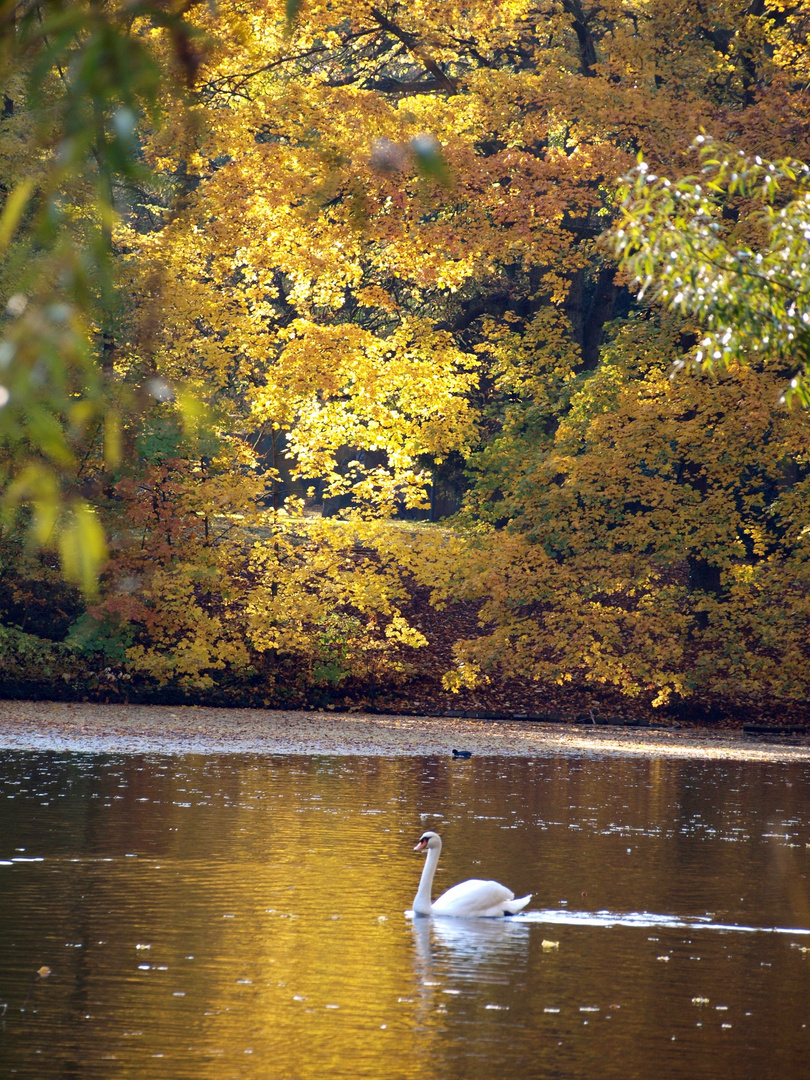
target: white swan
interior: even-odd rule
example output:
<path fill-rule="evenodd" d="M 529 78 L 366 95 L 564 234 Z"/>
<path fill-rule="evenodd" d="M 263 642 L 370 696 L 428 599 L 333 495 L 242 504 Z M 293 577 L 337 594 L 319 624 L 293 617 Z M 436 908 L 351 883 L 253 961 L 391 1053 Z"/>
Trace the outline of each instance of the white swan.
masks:
<path fill-rule="evenodd" d="M 431 898 L 432 884 L 442 845 L 439 835 L 434 832 L 424 832 L 414 850 L 428 852 L 413 906 L 414 915 L 435 915 L 465 917 L 493 917 L 517 914 L 531 901 L 532 894 L 515 900 L 513 892 L 499 883 L 489 880 L 471 879 L 453 886 L 432 903 Z"/>

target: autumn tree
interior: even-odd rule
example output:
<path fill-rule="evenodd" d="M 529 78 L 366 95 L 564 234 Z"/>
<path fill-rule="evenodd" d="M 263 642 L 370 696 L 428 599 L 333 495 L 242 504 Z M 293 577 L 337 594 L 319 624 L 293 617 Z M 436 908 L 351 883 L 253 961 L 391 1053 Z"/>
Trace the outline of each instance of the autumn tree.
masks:
<path fill-rule="evenodd" d="M 58 548 L 63 574 L 90 592 L 104 554 L 103 529 L 88 494 L 95 486 L 93 474 L 114 468 L 121 455 L 121 412 L 131 406 L 115 376 L 122 298 L 118 289 L 112 240 L 114 219 L 143 173 L 136 129 L 141 119 L 157 119 L 161 85 L 193 82 L 195 61 L 184 13 L 148 3 L 34 3 L 5 0 L 0 6 L 3 111 L 0 132 L 0 191 L 5 195 L 0 224 L 0 289 L 3 299 L 0 405 L 0 507 L 12 543 L 25 535 L 41 548 Z"/>
<path fill-rule="evenodd" d="M 161 111 L 133 107 L 139 174 L 116 204 L 109 237 L 118 299 L 114 351 L 94 353 L 93 372 L 112 364 L 117 384 L 153 404 L 122 423 L 123 462 L 105 484 L 112 555 L 85 648 L 100 646 L 114 617 L 127 661 L 159 679 L 217 679 L 222 663 L 245 672 L 295 657 L 311 667 L 333 616 L 344 620 L 343 658 L 399 634 L 417 644 L 400 609 L 409 576 L 431 583 L 437 598 L 482 600 L 483 637 L 459 650 L 458 682 L 483 667 L 551 681 L 584 680 L 661 700 L 674 693 L 801 694 L 800 648 L 784 663 L 764 629 L 768 606 L 786 581 L 804 581 L 799 556 L 804 429 L 801 414 L 783 413 L 769 371 L 737 366 L 721 379 L 669 380 L 670 364 L 690 355 L 697 327 L 688 311 L 676 318 L 637 301 L 604 239 L 620 211 L 619 181 L 642 154 L 651 172 L 679 180 L 700 166 L 691 138 L 701 130 L 750 156 L 810 158 L 805 85 L 807 5 L 728 0 L 704 7 L 668 2 L 579 4 L 578 0 L 459 5 L 443 1 L 344 4 L 293 4 L 294 24 L 274 5 L 185 6 L 181 32 L 155 22 L 151 10 L 90 3 L 90 13 L 126 12 L 126 34 L 148 49 L 160 74 Z M 393 534 L 379 523 L 397 509 L 426 507 L 431 483 L 458 460 L 467 468 L 468 495 L 457 534 Z M 314 482 L 346 503 L 341 523 L 301 516 Z M 287 468 L 299 484 L 297 501 L 278 497 Z M 286 462 L 258 453 L 269 440 Z M 762 600 L 745 623 L 752 588 Z M 163 77 L 188 64 L 194 78 Z M 727 660 L 709 662 L 727 641 Z"/>
<path fill-rule="evenodd" d="M 693 364 L 708 369 L 724 368 L 753 356 L 770 362 L 772 368 L 785 373 L 785 402 L 797 399 L 805 406 L 810 403 L 810 166 L 793 160 L 767 161 L 757 155 L 751 159 L 741 149 L 725 158 L 722 147 L 700 134 L 696 139 L 703 165 L 700 175 L 673 181 L 651 173 L 645 161 L 640 161 L 629 180 L 624 216 L 614 232 L 616 249 L 635 285 L 676 311 L 697 317 L 708 332 L 693 355 Z"/>

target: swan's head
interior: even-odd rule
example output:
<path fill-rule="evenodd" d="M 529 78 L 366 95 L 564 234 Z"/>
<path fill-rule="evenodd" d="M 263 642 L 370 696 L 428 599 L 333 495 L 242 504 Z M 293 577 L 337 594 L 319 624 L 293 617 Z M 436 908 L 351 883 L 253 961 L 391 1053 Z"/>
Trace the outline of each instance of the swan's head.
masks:
<path fill-rule="evenodd" d="M 437 833 L 431 831 L 427 831 L 423 833 L 414 850 L 420 852 L 430 848 L 441 848 L 441 839 Z"/>

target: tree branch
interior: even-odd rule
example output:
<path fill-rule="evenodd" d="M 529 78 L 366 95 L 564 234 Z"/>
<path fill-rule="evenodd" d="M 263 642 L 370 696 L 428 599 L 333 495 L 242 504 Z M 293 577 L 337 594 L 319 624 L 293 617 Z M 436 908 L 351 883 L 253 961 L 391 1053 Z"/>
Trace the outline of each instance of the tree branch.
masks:
<path fill-rule="evenodd" d="M 402 29 L 394 23 L 377 8 L 371 8 L 371 15 L 382 28 L 402 42 L 408 50 L 434 78 L 442 90 L 450 94 L 455 94 L 459 91 L 456 81 L 446 74 L 425 48 L 420 45 L 416 36 Z"/>

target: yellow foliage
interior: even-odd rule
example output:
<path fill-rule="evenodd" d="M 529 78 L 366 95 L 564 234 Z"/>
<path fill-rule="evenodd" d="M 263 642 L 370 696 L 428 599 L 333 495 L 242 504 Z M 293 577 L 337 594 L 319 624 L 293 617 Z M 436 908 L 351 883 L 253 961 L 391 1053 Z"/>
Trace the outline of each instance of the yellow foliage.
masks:
<path fill-rule="evenodd" d="M 0 217 L 0 298 L 8 316 L 0 351 L 0 477 L 6 509 L 30 515 L 34 539 L 50 544 L 56 522 L 73 520 L 60 541 L 65 570 L 88 585 L 105 556 L 98 520 L 107 521 L 111 556 L 96 608 L 133 630 L 127 663 L 152 680 L 206 688 L 225 676 L 268 681 L 285 662 L 328 684 L 391 661 L 426 642 L 402 612 L 412 580 L 429 585 L 436 607 L 460 598 L 478 601 L 484 636 L 460 645 L 448 688 L 471 687 L 494 670 L 557 683 L 593 682 L 656 701 L 697 693 L 806 695 L 808 432 L 804 416 L 779 409 L 776 381 L 756 368 L 737 368 L 718 380 L 669 376 L 696 328 L 683 319 L 636 311 L 600 241 L 616 210 L 617 181 L 642 151 L 651 168 L 681 176 L 695 165 L 689 141 L 701 126 L 757 153 L 810 157 L 810 127 L 804 85 L 808 4 L 772 2 L 756 15 L 747 0 L 719 0 L 710 10 L 671 0 L 470 4 L 446 0 L 309 4 L 288 27 L 276 6 L 223 2 L 174 8 L 76 4 L 56 10 L 78 21 L 66 47 L 79 55 L 113 36 L 133 63 L 101 88 L 93 79 L 103 66 L 44 67 L 39 88 L 27 78 L 50 38 L 25 14 L 26 50 L 10 47 L 4 91 L 14 107 L 0 125 L 0 182 L 9 195 Z M 472 485 L 453 528 L 390 528 L 390 517 L 427 508 L 450 464 Z M 339 521 L 315 517 L 308 487 L 342 503 Z M 744 212 L 733 227 L 756 234 Z"/>

